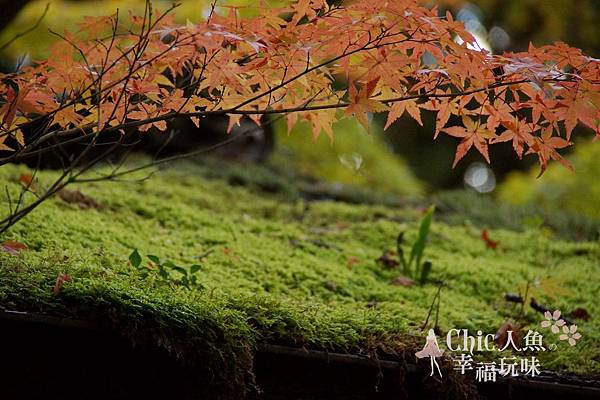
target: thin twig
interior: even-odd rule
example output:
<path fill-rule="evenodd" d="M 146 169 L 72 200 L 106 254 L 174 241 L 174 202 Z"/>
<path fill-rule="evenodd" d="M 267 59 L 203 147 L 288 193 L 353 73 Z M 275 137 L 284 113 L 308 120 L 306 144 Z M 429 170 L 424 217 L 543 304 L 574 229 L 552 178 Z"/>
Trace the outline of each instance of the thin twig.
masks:
<path fill-rule="evenodd" d="M 438 300 L 438 314 L 439 312 L 439 299 L 442 287 L 443 287 L 443 282 L 440 282 L 438 289 L 434 297 L 429 309 L 427 317 L 424 323 L 421 328 L 421 330 L 424 330 L 427 326 L 435 305 L 436 304 L 436 300 Z M 437 325 L 437 315 L 436 317 L 436 327 Z"/>

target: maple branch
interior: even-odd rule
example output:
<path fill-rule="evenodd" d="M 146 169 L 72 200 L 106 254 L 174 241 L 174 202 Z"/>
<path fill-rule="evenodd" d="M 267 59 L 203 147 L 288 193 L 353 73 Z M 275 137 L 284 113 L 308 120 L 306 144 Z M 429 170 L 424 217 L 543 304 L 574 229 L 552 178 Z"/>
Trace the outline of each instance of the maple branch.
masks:
<path fill-rule="evenodd" d="M 284 87 L 306 75 L 327 65 L 362 51 L 374 49 L 385 46 L 411 41 L 414 34 L 419 28 L 412 33 L 402 32 L 393 35 L 401 34 L 406 36 L 403 40 L 394 42 L 381 44 L 381 40 L 394 35 L 386 36 L 384 30 L 373 40 L 371 34 L 367 32 L 369 39 L 364 45 L 348 52 L 344 51 L 342 54 L 311 67 L 281 82 L 277 85 L 264 92 L 260 93 L 230 109 L 211 111 L 203 111 L 192 113 L 182 113 L 178 111 L 164 114 L 160 116 L 137 121 L 132 121 L 103 129 L 102 134 L 130 127 L 135 127 L 154 122 L 164 121 L 181 117 L 200 117 L 204 116 L 233 114 L 250 115 L 272 114 L 303 111 L 314 111 L 335 108 L 347 107 L 350 103 L 341 103 L 329 105 L 308 107 L 304 109 L 296 108 L 285 109 L 280 111 L 268 110 L 238 110 L 243 106 L 251 103 Z M 30 144 L 14 152 L 11 156 L 0 159 L 0 165 L 22 159 L 30 154 L 29 149 L 40 145 L 55 136 L 66 136 L 93 128 L 95 124 L 91 123 L 83 127 L 77 127 L 67 130 L 58 130 L 42 134 Z M 108 91 L 122 82 L 128 82 L 137 71 L 144 66 L 140 66 L 129 70 L 125 77 L 112 83 L 103 89 L 99 88 L 99 93 Z M 71 105 L 78 101 L 83 101 L 90 99 L 93 95 L 79 99 L 75 99 L 62 105 L 46 115 L 34 118 L 29 123 L 33 123 L 43 118 L 47 118 Z M 125 53 L 107 69 L 103 68 L 102 72 L 83 92 L 102 81 L 103 77 L 117 62 Z M 147 64 L 154 62 L 181 43 L 174 41 L 170 47 L 149 60 Z M 76 45 L 61 35 L 56 34 L 69 43 L 81 54 L 89 68 L 85 55 Z M 105 127 L 115 114 L 119 102 L 115 102 L 110 118 L 105 122 Z M 152 25 L 154 26 L 178 5 L 174 5 L 166 12 Z M 142 42 L 148 39 L 141 34 L 137 46 L 141 47 Z M 135 65 L 139 54 L 143 54 L 143 51 L 135 52 L 135 60 L 129 65 Z M 1 134 L 0 137 L 8 135 L 20 128 L 18 127 Z M 121 99 L 126 87 L 120 91 L 119 99 Z M 151 31 L 150 26 L 147 33 L 149 35 Z M 97 131 L 102 130 L 97 125 Z M 194 38 L 193 34 L 190 39 Z"/>
<path fill-rule="evenodd" d="M 369 31 L 367 32 L 368 40 L 364 45 L 352 50 L 320 63 L 284 80 L 277 85 L 264 92 L 258 94 L 229 109 L 212 111 L 201 111 L 193 113 L 183 113 L 176 111 L 158 116 L 137 121 L 131 121 L 107 128 L 106 127 L 114 115 L 119 104 L 115 102 L 113 109 L 103 128 L 98 125 L 96 128 L 99 133 L 106 133 L 126 128 L 139 126 L 154 122 L 164 121 L 180 117 L 196 117 L 231 114 L 252 115 L 271 114 L 304 111 L 315 111 L 327 109 L 347 107 L 349 103 L 340 102 L 336 104 L 306 107 L 290 108 L 279 111 L 271 110 L 238 110 L 244 106 L 249 104 L 284 87 L 306 75 L 327 65 L 362 51 L 374 49 L 385 46 L 411 41 L 413 36 L 421 27 L 417 27 L 412 33 L 402 32 L 386 36 L 385 29 L 373 40 Z M 11 156 L 0 159 L 0 165 L 20 159 L 29 155 L 31 150 L 56 136 L 67 136 L 82 131 L 93 129 L 94 123 L 85 126 L 64 130 L 58 130 L 47 133 L 43 133 L 28 145 L 14 152 Z M 143 28 L 146 24 L 144 20 L 138 42 L 133 48 L 142 48 L 142 43 L 147 46 L 148 36 L 153 28 L 160 20 L 178 5 L 174 5 L 164 13 L 160 17 L 153 25 L 149 26 L 147 34 L 143 35 Z M 133 74 L 144 66 L 140 65 L 136 68 L 132 69 L 122 78 L 103 88 L 98 87 L 98 93 L 110 91 L 114 87 L 123 82 L 127 83 Z M 77 101 L 85 101 L 94 95 L 90 95 L 81 99 L 75 99 L 62 105 L 51 112 L 30 121 L 31 124 L 42 118 L 47 118 L 73 104 Z M 117 62 L 125 53 L 107 69 L 103 68 L 102 72 L 83 92 L 102 81 L 103 77 Z M 150 64 L 158 59 L 178 45 L 183 43 L 175 41 L 168 48 L 149 60 L 146 64 Z M 398 34 L 407 35 L 403 40 L 387 43 L 380 43 L 384 38 L 393 36 Z M 82 56 L 90 71 L 84 52 L 65 37 L 58 35 L 74 47 Z M 135 59 L 130 65 L 135 65 L 143 53 L 143 49 L 135 52 Z M 147 2 L 144 17 L 151 12 L 149 2 Z M 0 135 L 5 136 L 19 128 L 19 126 Z M 122 98 L 126 88 L 122 87 L 118 100 Z M 409 97 L 397 100 L 399 101 L 407 100 Z M 97 118 L 96 124 L 100 123 L 101 119 Z M 430 41 L 421 41 L 425 43 Z M 190 39 L 194 38 L 193 34 Z"/>
<path fill-rule="evenodd" d="M 346 52 L 346 50 L 341 54 L 328 60 L 306 69 L 300 73 L 283 81 L 277 85 L 264 92 L 258 94 L 246 100 L 229 110 L 228 114 L 231 113 L 275 91 L 282 88 L 308 74 L 314 71 L 322 68 L 329 64 L 333 63 L 342 59 L 349 57 L 362 51 L 374 49 L 388 45 L 387 43 L 374 46 L 372 41 L 370 32 L 367 32 L 369 39 L 365 45 L 353 50 Z M 412 34 L 409 34 L 407 38 L 398 42 L 390 43 L 390 45 L 396 44 L 408 41 L 412 38 Z"/>
<path fill-rule="evenodd" d="M 313 71 L 346 57 L 364 50 L 368 50 L 371 43 L 369 42 L 364 46 L 343 54 L 314 66 L 290 78 L 269 90 L 243 102 L 228 110 L 203 112 L 182 114 L 175 112 L 148 119 L 148 122 L 157 122 L 185 116 L 202 116 L 232 114 L 253 115 L 245 111 L 237 113 L 237 109 L 277 90 Z M 41 135 L 29 145 L 17 150 L 10 156 L 0 160 L 1 165 L 21 159 L 28 154 L 27 149 L 30 146 L 34 148 L 55 136 L 64 136 L 92 128 L 95 124 L 91 123 L 83 127 L 78 127 L 62 131 L 58 130 Z M 69 101 L 47 114 L 32 119 L 29 123 L 34 123 L 42 119 L 48 118 L 60 111 L 78 102 L 83 102 L 93 97 L 92 93 L 89 96 Z M 124 53 L 116 60 L 95 79 L 81 92 L 85 92 L 102 81 L 105 74 L 118 63 L 120 59 L 127 57 Z M 122 82 L 126 82 L 144 65 L 140 65 L 132 70 L 121 79 L 116 81 L 99 91 L 100 93 L 108 91 Z M 149 60 L 146 64 L 150 64 L 157 60 L 177 46 L 183 43 L 175 41 L 168 48 Z M 144 125 L 144 123 L 137 124 L 125 123 L 104 130 L 104 132 L 111 132 L 119 129 Z M 76 45 L 60 34 L 56 34 L 75 48 L 81 54 L 89 68 L 85 55 Z M 17 127 L 0 134 L 0 137 L 7 136 L 21 127 Z M 161 18 L 178 6 L 174 5 L 162 15 Z M 141 46 L 141 42 L 145 40 L 141 34 L 137 46 Z M 135 60 L 138 60 L 137 52 L 135 52 Z M 158 24 L 160 17 L 154 24 Z M 148 35 L 152 29 L 148 28 Z M 194 39 L 193 35 L 187 39 Z M 119 107 L 116 102 L 114 108 Z M 110 116 L 114 116 L 114 110 Z M 132 46 L 129 51 L 136 47 Z M 143 50 L 138 53 L 143 54 Z M 121 92 L 125 91 L 124 87 Z"/>
<path fill-rule="evenodd" d="M 331 109 L 347 108 L 352 103 L 346 102 L 336 102 L 338 103 L 311 106 L 309 105 L 303 105 L 296 107 L 277 109 L 255 110 L 241 110 L 233 108 L 227 109 L 206 111 L 190 112 L 172 112 L 157 116 L 141 120 L 130 121 L 103 129 L 99 134 L 105 134 L 156 122 L 188 117 L 199 117 L 222 116 L 230 114 L 247 116 L 252 115 L 262 115 L 285 114 L 297 112 L 302 112 L 317 111 Z M 532 83 L 528 78 L 516 81 L 502 82 L 483 88 L 472 89 L 460 92 L 448 93 L 417 94 L 379 100 L 382 104 L 393 104 L 399 102 L 415 100 L 428 100 L 436 98 L 455 98 L 483 92 L 487 92 L 502 87 L 506 87 L 528 83 Z M 0 165 L 17 161 L 30 156 L 45 153 L 47 149 L 55 148 L 57 144 L 40 150 L 34 151 L 23 151 L 4 158 L 0 158 Z M 73 128 L 66 130 L 49 132 L 47 139 L 57 136 L 70 136 L 79 132 L 85 132 L 94 128 L 94 124 L 90 124 L 86 126 Z M 76 143 L 89 137 L 89 135 L 84 135 L 80 137 L 72 139 L 65 143 Z M 549 79 L 544 82 L 554 82 L 554 79 Z"/>
<path fill-rule="evenodd" d="M 119 64 L 129 53 L 133 52 L 136 48 L 141 47 L 141 43 L 148 38 L 140 33 L 139 39 L 137 44 L 129 47 L 127 51 L 122 52 L 120 56 L 115 59 L 108 68 L 103 69 L 102 73 L 100 74 L 86 86 L 79 91 L 85 93 L 98 84 L 110 70 Z M 91 94 L 83 97 L 77 97 L 63 104 L 51 111 L 42 115 L 37 116 L 29 120 L 27 124 L 32 124 L 49 118 L 63 110 L 78 103 L 82 103 L 93 98 L 95 94 Z M 123 82 L 131 78 L 131 75 L 134 74 L 165 55 L 177 45 L 182 45 L 182 43 L 173 42 L 168 48 L 150 59 L 144 64 L 140 63 L 138 67 L 133 70 L 132 74 L 128 74 L 122 78 L 106 86 L 102 91 L 108 91 Z M 161 14 L 154 23 L 151 28 L 150 26 L 146 35 L 150 35 L 152 29 L 169 13 L 179 6 L 179 4 L 173 4 L 165 13 Z M 0 140 L 22 128 L 18 126 L 0 133 Z M 43 139 L 38 144 L 46 140 L 43 136 L 37 139 Z M 193 39 L 195 35 L 191 35 L 188 39 Z"/>

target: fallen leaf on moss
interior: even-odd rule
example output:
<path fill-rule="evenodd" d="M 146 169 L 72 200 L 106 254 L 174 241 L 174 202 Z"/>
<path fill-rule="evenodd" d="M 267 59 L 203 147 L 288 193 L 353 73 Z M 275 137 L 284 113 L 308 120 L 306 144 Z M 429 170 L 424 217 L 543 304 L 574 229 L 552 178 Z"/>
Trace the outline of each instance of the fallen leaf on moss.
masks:
<path fill-rule="evenodd" d="M 60 199 L 68 203 L 72 204 L 76 204 L 82 209 L 88 209 L 92 208 L 99 209 L 100 207 L 99 203 L 91 197 L 84 194 L 78 190 L 74 190 L 62 189 L 57 194 Z"/>
<path fill-rule="evenodd" d="M 380 264 L 381 264 L 387 268 L 394 268 L 398 266 L 400 262 L 393 257 L 397 254 L 395 252 L 389 251 L 385 251 L 376 261 Z"/>
<path fill-rule="evenodd" d="M 25 188 L 33 192 L 35 192 L 35 187 L 32 174 L 21 174 L 19 178 L 19 183 Z"/>
<path fill-rule="evenodd" d="M 237 261 L 240 261 L 240 257 L 234 252 L 234 250 L 228 247 L 223 247 L 222 251 L 229 259 Z"/>
<path fill-rule="evenodd" d="M 414 284 L 413 280 L 407 277 L 403 276 L 399 276 L 395 278 L 390 282 L 394 285 L 397 286 L 411 287 Z"/>
<path fill-rule="evenodd" d="M 53 293 L 55 296 L 59 294 L 64 283 L 72 280 L 71 276 L 69 274 L 59 273 L 56 279 L 55 284 L 53 288 Z"/>
<path fill-rule="evenodd" d="M 0 244 L 0 250 L 4 251 L 13 255 L 18 255 L 21 251 L 25 251 L 28 250 L 28 246 L 22 243 L 11 240 L 8 240 Z"/>
<path fill-rule="evenodd" d="M 500 243 L 499 241 L 495 241 L 490 239 L 488 233 L 486 229 L 481 230 L 481 237 L 485 244 L 487 248 L 491 249 L 496 250 L 498 246 Z"/>
<path fill-rule="evenodd" d="M 360 261 L 357 257 L 352 256 L 348 258 L 346 265 L 349 270 L 352 270 L 353 266 L 356 264 Z"/>
<path fill-rule="evenodd" d="M 579 308 L 573 309 L 569 315 L 569 316 L 575 319 L 583 320 L 584 321 L 588 321 L 591 317 L 588 311 L 584 308 Z"/>

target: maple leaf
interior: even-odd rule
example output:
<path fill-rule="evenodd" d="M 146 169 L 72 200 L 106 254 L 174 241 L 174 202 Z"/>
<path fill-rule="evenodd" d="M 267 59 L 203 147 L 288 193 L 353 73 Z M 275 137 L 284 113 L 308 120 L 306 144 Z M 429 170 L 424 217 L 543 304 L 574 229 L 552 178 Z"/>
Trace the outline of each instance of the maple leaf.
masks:
<path fill-rule="evenodd" d="M 534 143 L 534 138 L 525 124 L 515 119 L 502 122 L 502 125 L 507 129 L 499 135 L 490 139 L 490 143 L 493 144 L 503 142 L 512 141 L 514 151 L 515 151 L 519 158 L 522 158 L 525 143 L 530 146 Z"/>
<path fill-rule="evenodd" d="M 0 250 L 9 253 L 13 255 L 18 255 L 21 251 L 25 251 L 29 249 L 28 246 L 22 243 L 15 241 L 11 240 L 7 240 L 0 244 Z"/>
<path fill-rule="evenodd" d="M 380 78 L 376 78 L 371 80 L 358 91 L 353 83 L 351 81 L 348 88 L 348 96 L 351 104 L 346 108 L 345 113 L 348 115 L 354 115 L 367 131 L 370 132 L 370 128 L 368 114 L 370 112 L 382 112 L 387 111 L 389 107 L 379 101 L 370 98 L 372 95 Z"/>
<path fill-rule="evenodd" d="M 32 174 L 27 173 L 25 174 L 21 174 L 19 177 L 19 183 L 24 187 L 31 187 L 33 183 L 33 178 Z"/>
<path fill-rule="evenodd" d="M 82 120 L 82 116 L 77 113 L 74 107 L 69 107 L 62 109 L 54 114 L 54 121 L 58 123 L 62 126 L 65 127 L 71 124 L 78 127 Z"/>
<path fill-rule="evenodd" d="M 229 120 L 227 128 L 227 134 L 230 134 L 234 126 L 240 126 L 240 120 L 242 116 L 241 114 L 227 114 Z"/>
<path fill-rule="evenodd" d="M 306 113 L 308 114 L 303 117 L 312 124 L 312 132 L 313 140 L 317 140 L 322 130 L 327 134 L 331 141 L 333 141 L 333 132 L 332 125 L 335 120 L 335 110 L 325 110 L 325 111 Z"/>
<path fill-rule="evenodd" d="M 161 88 L 161 95 L 163 96 L 162 107 L 162 112 L 167 112 L 171 111 L 180 112 L 185 106 L 188 102 L 186 98 L 184 97 L 184 93 L 182 89 L 178 89 L 167 91 Z"/>
<path fill-rule="evenodd" d="M 557 119 L 564 121 L 566 135 L 566 139 L 570 140 L 573 131 L 579 121 L 582 122 L 598 132 L 598 127 L 600 103 L 600 98 L 597 93 L 598 87 L 593 85 L 588 87 L 582 83 L 579 91 L 567 92 L 562 94 L 563 99 L 559 101 L 554 111 L 557 115 Z M 586 93 L 588 89 L 591 93 Z"/>
<path fill-rule="evenodd" d="M 453 165 L 453 169 L 457 164 L 466 154 L 473 145 L 481 153 L 488 163 L 490 162 L 488 151 L 488 140 L 496 136 L 494 133 L 489 131 L 486 126 L 477 121 L 475 121 L 469 117 L 465 116 L 463 119 L 463 126 L 453 126 L 444 128 L 442 131 L 448 135 L 462 139 L 457 148 Z"/>
<path fill-rule="evenodd" d="M 81 31 L 86 33 L 88 37 L 93 37 L 95 38 L 99 36 L 101 32 L 105 31 L 110 25 L 111 20 L 112 16 L 84 16 L 83 21 L 77 24 Z"/>
<path fill-rule="evenodd" d="M 160 92 L 160 88 L 157 83 L 152 81 L 148 79 L 140 80 L 142 79 L 132 79 L 130 88 L 131 89 L 127 90 L 133 94 L 137 94 L 147 96 L 158 95 Z"/>
<path fill-rule="evenodd" d="M 502 100 L 493 102 L 493 104 L 485 104 L 484 109 L 488 116 L 486 123 L 487 126 L 490 131 L 495 131 L 505 120 L 508 124 L 515 120 L 515 118 L 512 114 L 513 110 L 509 104 Z"/>
<path fill-rule="evenodd" d="M 2 117 L 2 125 L 7 129 L 9 129 L 16 114 L 18 97 L 14 89 L 9 85 L 6 94 L 6 98 L 4 103 L 0 109 L 0 114 Z"/>
<path fill-rule="evenodd" d="M 460 39 L 468 44 L 473 45 L 477 44 L 475 37 L 467 30 L 465 24 L 458 20 L 455 20 L 450 12 L 446 10 L 446 18 L 445 25 L 449 31 L 455 34 L 460 37 Z"/>
<path fill-rule="evenodd" d="M 159 110 L 156 105 L 150 104 L 148 105 L 142 105 L 140 109 L 133 111 L 129 112 L 127 117 L 133 120 L 145 121 L 144 120 L 158 116 Z M 161 131 L 165 131 L 167 128 L 167 124 L 165 120 L 158 120 L 150 123 L 139 126 L 139 130 L 143 132 L 147 131 L 153 126 Z"/>
<path fill-rule="evenodd" d="M 394 103 L 390 109 L 384 130 L 386 129 L 394 122 L 403 115 L 406 110 L 409 114 L 419 125 L 423 126 L 421 118 L 420 109 L 417 105 L 415 100 L 407 100 Z"/>
<path fill-rule="evenodd" d="M 560 137 L 554 136 L 552 127 L 543 129 L 540 137 L 535 137 L 532 145 L 526 154 L 537 154 L 541 169 L 539 176 L 543 174 L 547 168 L 548 163 L 550 159 L 558 161 L 567 168 L 572 171 L 574 170 L 571 164 L 558 153 L 555 149 L 561 149 L 570 146 L 572 143 Z"/>
<path fill-rule="evenodd" d="M 532 281 L 528 281 L 526 284 L 519 286 L 519 292 L 527 294 L 523 300 L 524 304 L 530 303 L 534 296 L 539 298 L 544 295 L 554 299 L 558 296 L 565 297 L 573 295 L 572 291 L 566 288 L 564 280 L 559 277 L 535 277 Z"/>
<path fill-rule="evenodd" d="M 461 115 L 461 109 L 456 101 L 443 101 L 440 106 L 436 118 L 436 129 L 434 135 L 434 140 L 446 125 L 450 119 L 451 115 Z"/>
<path fill-rule="evenodd" d="M 12 131 L 12 135 L 20 146 L 23 147 L 25 146 L 25 138 L 23 133 L 22 130 L 19 129 L 13 132 Z"/>

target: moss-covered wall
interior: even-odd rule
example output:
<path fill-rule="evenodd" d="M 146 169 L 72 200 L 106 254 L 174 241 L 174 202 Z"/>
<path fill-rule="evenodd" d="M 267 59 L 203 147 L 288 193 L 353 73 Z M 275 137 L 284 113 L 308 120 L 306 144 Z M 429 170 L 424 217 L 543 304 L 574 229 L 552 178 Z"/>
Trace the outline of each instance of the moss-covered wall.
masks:
<path fill-rule="evenodd" d="M 383 252 L 394 248 L 397 234 L 405 229 L 407 241 L 415 239 L 421 207 L 390 207 L 292 199 L 202 178 L 202 170 L 190 164 L 183 164 L 142 181 L 95 183 L 78 187 L 101 204 L 101 209 L 82 209 L 57 198 L 49 200 L 2 238 L 26 243 L 30 249 L 16 256 L 0 252 L 0 304 L 2 308 L 99 319 L 137 340 L 149 340 L 185 357 L 201 356 L 222 370 L 223 364 L 235 368 L 247 366 L 247 352 L 258 343 L 280 343 L 351 352 L 367 351 L 383 345 L 389 351 L 422 345 L 422 326 L 438 287 L 433 283 L 403 287 L 391 283 L 400 271 L 386 268 L 376 262 Z M 503 301 L 504 294 L 549 277 L 566 291 L 555 298 L 538 289 L 538 301 L 567 313 L 576 308 L 585 308 L 593 318 L 578 325 L 583 337 L 576 347 L 561 347 L 560 352 L 544 354 L 543 367 L 587 374 L 600 372 L 598 284 L 600 250 L 597 242 L 568 242 L 552 238 L 535 227 L 521 232 L 489 230 L 490 237 L 501 243 L 496 251 L 485 247 L 479 227 L 466 223 L 450 225 L 435 220 L 425 256 L 433 261 L 432 280 L 447 282 L 442 292 L 439 320 L 441 331 L 457 327 L 494 333 L 506 319 L 516 317 L 520 308 Z M 203 288 L 190 290 L 174 283 L 165 283 L 152 273 L 146 278 L 127 261 L 133 248 L 186 267 L 199 262 L 203 266 L 197 276 Z M 0 178 L 14 198 L 23 166 L 3 166 Z M 541 315 L 526 307 L 524 316 L 525 328 L 538 326 Z M 72 277 L 55 296 L 52 292 L 58 273 L 66 273 Z M 38 185 L 47 185 L 53 173 L 41 173 Z M 196 257 L 212 250 L 201 262 Z"/>

